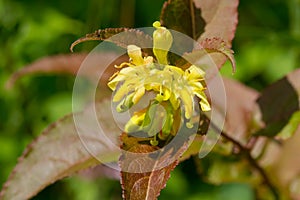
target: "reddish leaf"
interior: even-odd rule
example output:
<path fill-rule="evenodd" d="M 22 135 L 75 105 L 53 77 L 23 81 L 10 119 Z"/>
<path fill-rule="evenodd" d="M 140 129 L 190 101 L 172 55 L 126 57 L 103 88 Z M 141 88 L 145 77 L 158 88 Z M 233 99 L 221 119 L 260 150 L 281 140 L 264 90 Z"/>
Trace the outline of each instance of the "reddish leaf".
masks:
<path fill-rule="evenodd" d="M 299 101 L 300 103 L 300 69 L 298 69 L 288 74 L 287 77 L 288 80 L 293 87 L 297 93 L 298 95 Z"/>
<path fill-rule="evenodd" d="M 230 135 L 234 138 L 240 140 L 245 140 L 249 135 L 251 131 L 251 125 L 254 116 L 257 111 L 257 106 L 255 101 L 259 94 L 258 92 L 253 89 L 246 86 L 236 81 L 224 78 L 224 83 L 226 95 L 226 101 L 227 109 L 226 114 L 224 131 Z"/>
<path fill-rule="evenodd" d="M 274 83 L 265 89 L 261 94 L 257 101 L 259 105 L 262 115 L 262 119 L 266 126 L 264 129 L 259 130 L 256 134 L 259 135 L 269 136 L 272 137 L 278 134 L 283 127 L 287 124 L 293 113 L 299 110 L 299 97 L 297 93 L 295 88 L 290 84 L 289 80 L 286 77 Z"/>
<path fill-rule="evenodd" d="M 146 144 L 139 144 L 136 139 L 132 137 L 128 137 L 127 134 L 123 134 L 122 137 L 123 144 L 121 149 L 126 150 L 122 155 L 120 159 L 121 175 L 121 182 L 123 190 L 123 198 L 126 200 L 136 200 L 143 199 L 152 200 L 156 199 L 159 195 L 161 190 L 165 187 L 166 183 L 170 176 L 171 171 L 175 168 L 178 163 L 178 160 L 183 153 L 187 147 L 187 143 L 185 143 L 176 150 L 171 148 L 161 154 L 158 147 L 153 146 Z M 144 153 L 148 155 L 139 156 Z"/>
<path fill-rule="evenodd" d="M 222 106 L 224 101 L 226 102 L 226 111 L 225 122 L 224 127 L 219 127 L 223 130 L 229 135 L 237 140 L 242 142 L 246 142 L 251 132 L 251 127 L 254 115 L 259 111 L 256 104 L 256 100 L 259 94 L 258 92 L 236 81 L 227 78 L 223 78 L 225 89 L 226 95 L 226 99 L 218 98 L 218 91 L 214 91 L 209 98 L 214 98 L 214 107 L 213 105 L 214 112 L 218 113 L 218 115 L 223 116 L 224 110 L 225 108 Z M 189 158 L 190 156 L 198 154 L 201 146 L 203 145 L 204 137 L 198 134 L 194 139 L 192 143 L 189 147 L 180 160 L 184 160 Z M 210 79 L 207 84 L 212 85 L 216 84 L 216 79 Z M 215 144 L 222 149 L 223 143 L 219 144 L 219 143 Z M 215 148 L 213 149 L 217 151 L 219 149 Z M 220 87 L 216 89 L 221 89 Z M 209 123 L 208 121 L 204 123 Z"/>
<path fill-rule="evenodd" d="M 231 49 L 231 43 L 234 37 L 236 28 L 238 21 L 238 14 L 237 9 L 239 1 L 237 0 L 194 0 L 196 7 L 201 9 L 202 16 L 206 24 L 204 33 L 198 38 L 198 42 L 202 43 L 204 41 L 208 38 L 219 38 L 225 42 L 227 47 Z M 213 53 L 210 55 L 219 68 L 223 65 L 227 58 L 222 54 L 218 53 Z"/>
<path fill-rule="evenodd" d="M 128 28 L 108 28 L 101 30 L 97 30 L 93 33 L 86 34 L 85 37 L 80 38 L 76 40 L 76 41 L 71 44 L 70 49 L 72 52 L 73 50 L 73 48 L 78 44 L 87 41 L 91 41 L 95 40 L 100 41 L 98 40 L 102 41 L 107 39 L 115 35 L 128 30 Z"/>
<path fill-rule="evenodd" d="M 268 141 L 268 143 L 265 148 L 260 148 L 263 153 L 263 157 L 259 160 L 260 164 L 266 168 L 269 176 L 278 187 L 277 188 L 281 190 L 280 193 L 290 196 L 288 199 L 295 199 L 295 200 L 300 198 L 299 188 L 300 160 L 299 154 L 300 132 L 300 124 L 292 124 L 295 122 L 291 121 L 289 122 L 292 123 L 286 126 L 292 126 L 294 127 L 289 129 L 288 138 L 283 140 L 279 143 L 278 140 L 263 138 Z M 292 85 L 298 96 L 298 104 L 300 97 L 300 69 L 297 69 L 286 76 L 286 80 Z M 299 110 L 294 112 L 293 116 L 299 121 Z M 286 91 L 284 91 L 276 97 L 273 97 L 281 99 L 282 95 L 286 95 Z M 276 137 L 277 139 L 283 137 Z M 262 146 L 259 144 L 255 146 Z M 289 93 L 287 90 L 287 96 Z"/>
<path fill-rule="evenodd" d="M 143 48 L 151 48 L 152 46 L 152 37 L 148 35 L 143 32 L 136 29 L 122 28 L 106 28 L 108 29 L 98 30 L 93 33 L 89 34 L 88 34 L 84 37 L 80 38 L 74 42 L 72 44 L 70 48 L 71 52 L 73 49 L 77 44 L 87 41 L 95 40 L 100 41 L 104 41 L 104 40 L 112 42 L 121 47 L 125 48 L 129 45 L 133 44 L 139 46 Z M 150 55 L 151 54 L 153 52 L 146 49 L 143 50 Z"/>
<path fill-rule="evenodd" d="M 169 1 L 165 2 L 160 16 L 161 24 L 169 29 L 175 30 L 185 34 L 196 40 L 200 35 L 200 34 L 204 32 L 204 27 L 205 23 L 201 16 L 201 11 L 195 7 L 193 0 L 167 0 Z"/>
<path fill-rule="evenodd" d="M 224 41 L 219 38 L 206 38 L 206 39 L 200 42 L 199 50 L 198 48 L 189 53 L 184 53 L 183 57 L 190 62 L 196 64 L 200 66 L 211 67 L 212 69 L 215 65 L 220 68 L 219 62 L 220 64 L 221 60 L 215 60 L 220 57 L 214 57 L 214 55 L 221 54 L 228 58 L 230 61 L 232 65 L 233 72 L 235 72 L 236 66 L 233 54 L 233 51 L 228 47 Z"/>
<path fill-rule="evenodd" d="M 299 153 L 300 133 L 300 125 L 298 125 L 298 128 L 295 134 L 290 138 L 286 141 L 284 143 L 279 154 L 279 155 L 274 163 L 273 162 L 274 166 L 273 166 L 276 170 L 277 174 L 276 174 L 282 185 L 287 185 L 291 183 L 300 173 L 300 158 Z"/>
<path fill-rule="evenodd" d="M 69 55 L 58 55 L 42 58 L 30 64 L 19 70 L 12 75 L 7 83 L 7 87 L 12 87 L 15 81 L 21 77 L 28 74 L 45 73 L 63 73 L 76 74 L 82 62 L 88 54 L 71 54 Z"/>
<path fill-rule="evenodd" d="M 206 23 L 205 30 L 198 40 L 199 41 L 205 40 L 207 38 L 213 38 L 215 37 L 220 38 L 226 42 L 230 48 L 231 44 L 232 39 L 233 40 L 236 28 L 238 21 L 238 14 L 237 9 L 239 1 L 237 0 L 194 0 L 196 7 L 201 9 L 201 13 L 203 18 Z"/>
<path fill-rule="evenodd" d="M 276 169 L 278 178 L 282 184 L 286 186 L 287 185 L 291 183 L 300 173 L 300 159 L 299 154 L 300 132 L 300 125 L 298 125 L 298 127 L 296 131 L 293 136 L 285 141 L 284 142 L 282 148 L 280 148 L 280 152 L 281 151 L 279 155 L 273 164 L 274 164 L 274 168 Z M 300 102 L 300 69 L 297 69 L 286 76 L 290 84 L 291 84 L 298 95 L 298 102 Z"/>
<path fill-rule="evenodd" d="M 58 55 L 47 57 L 42 58 L 26 66 L 13 74 L 7 83 L 7 87 L 12 87 L 15 81 L 22 77 L 26 75 L 39 74 L 67 74 L 76 75 L 81 66 L 82 63 L 87 56 L 88 55 L 83 53 L 81 54 L 77 54 L 76 53 L 72 54 Z M 114 67 L 115 64 L 119 64 L 124 61 L 128 61 L 128 57 L 124 56 L 120 57 L 111 63 L 108 63 L 112 60 L 118 56 L 114 53 L 100 53 L 102 54 L 97 54 L 89 55 L 89 58 L 94 60 L 98 63 L 87 69 L 81 71 L 81 75 L 86 77 L 98 79 L 95 75 L 102 68 L 107 67 L 106 73 L 104 75 L 101 79 L 106 83 L 109 78 L 116 70 Z"/>
<path fill-rule="evenodd" d="M 110 145 L 107 138 L 100 138 L 95 136 L 93 131 L 87 131 L 79 136 L 74 123 L 72 115 L 69 115 L 64 118 L 49 126 L 34 142 L 30 144 L 19 159 L 18 163 L 3 188 L 0 194 L 0 200 L 23 199 L 28 199 L 32 197 L 48 185 L 67 176 L 71 175 L 80 170 L 100 164 L 100 163 L 87 149 L 88 146 L 92 152 L 96 152 L 96 155 L 105 155 L 105 160 L 100 160 L 110 162 L 118 160 L 118 149 Z M 109 139 L 117 143 L 117 136 L 120 131 L 116 126 L 106 122 L 101 124 L 103 129 L 110 134 Z M 111 112 L 106 110 L 110 107 L 110 101 L 104 101 L 97 106 L 99 119 L 97 120 L 105 121 L 107 115 Z M 91 121 L 90 117 L 88 117 L 93 110 L 90 108 L 83 112 L 76 114 L 77 117 L 86 118 Z M 84 147 L 82 140 L 86 141 Z"/>

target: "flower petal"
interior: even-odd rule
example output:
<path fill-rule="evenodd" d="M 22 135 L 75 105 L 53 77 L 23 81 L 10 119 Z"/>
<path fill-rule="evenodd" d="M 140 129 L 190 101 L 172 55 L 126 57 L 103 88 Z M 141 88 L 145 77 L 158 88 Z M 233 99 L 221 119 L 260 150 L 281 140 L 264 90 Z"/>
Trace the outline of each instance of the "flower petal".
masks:
<path fill-rule="evenodd" d="M 133 104 L 139 103 L 138 102 L 142 97 L 145 93 L 145 87 L 143 86 L 141 87 L 139 87 L 135 93 L 132 100 Z"/>
<path fill-rule="evenodd" d="M 160 22 L 157 21 L 153 23 L 153 25 L 156 29 L 153 33 L 153 52 L 157 59 L 158 63 L 165 65 L 169 64 L 168 63 L 167 56 L 169 49 L 170 49 L 173 42 L 173 37 L 170 31 L 166 29 L 167 28 L 161 26 Z"/>
<path fill-rule="evenodd" d="M 131 59 L 131 62 L 135 65 L 137 66 L 144 65 L 144 60 L 142 56 L 141 48 L 135 45 L 128 45 L 127 47 L 127 51 L 128 55 Z"/>

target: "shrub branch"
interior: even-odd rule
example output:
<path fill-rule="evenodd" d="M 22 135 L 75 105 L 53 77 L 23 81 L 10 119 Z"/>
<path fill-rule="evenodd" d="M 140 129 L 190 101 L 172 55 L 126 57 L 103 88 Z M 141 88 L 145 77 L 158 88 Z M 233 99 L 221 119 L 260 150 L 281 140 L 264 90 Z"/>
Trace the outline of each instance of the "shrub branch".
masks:
<path fill-rule="evenodd" d="M 223 131 L 219 130 L 219 128 L 215 125 L 213 123 L 213 127 L 220 132 L 222 137 L 231 142 L 232 142 L 239 151 L 239 154 L 243 156 L 247 159 L 249 163 L 252 167 L 254 169 L 259 173 L 263 180 L 263 181 L 268 187 L 272 193 L 274 197 L 275 200 L 279 200 L 279 196 L 277 188 L 274 186 L 264 169 L 260 166 L 256 159 L 251 155 L 251 149 L 253 149 L 246 146 L 245 146 L 235 139 L 233 138 Z M 251 148 L 254 145 L 250 145 Z"/>

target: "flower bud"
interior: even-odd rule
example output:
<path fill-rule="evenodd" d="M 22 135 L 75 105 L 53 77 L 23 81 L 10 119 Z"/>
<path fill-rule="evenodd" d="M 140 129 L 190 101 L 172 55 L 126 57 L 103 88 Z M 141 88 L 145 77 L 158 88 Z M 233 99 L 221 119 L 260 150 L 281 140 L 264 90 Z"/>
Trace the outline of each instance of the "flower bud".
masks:
<path fill-rule="evenodd" d="M 156 29 L 153 33 L 153 51 L 155 56 L 156 56 L 158 63 L 166 65 L 168 64 L 167 56 L 168 52 L 171 47 L 173 40 L 173 38 L 171 32 L 164 27 L 161 27 L 161 26 L 160 22 L 157 21 L 153 23 L 153 25 Z"/>

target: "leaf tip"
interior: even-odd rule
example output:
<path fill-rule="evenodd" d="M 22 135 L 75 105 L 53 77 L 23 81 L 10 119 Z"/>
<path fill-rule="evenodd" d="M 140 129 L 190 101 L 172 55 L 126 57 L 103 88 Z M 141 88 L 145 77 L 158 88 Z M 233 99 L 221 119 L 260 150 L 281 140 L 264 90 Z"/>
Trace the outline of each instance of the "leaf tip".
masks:
<path fill-rule="evenodd" d="M 83 39 L 85 38 L 80 38 L 78 39 L 71 44 L 70 47 L 70 52 L 74 53 L 72 52 L 75 52 L 73 50 L 76 45 L 86 40 Z"/>

